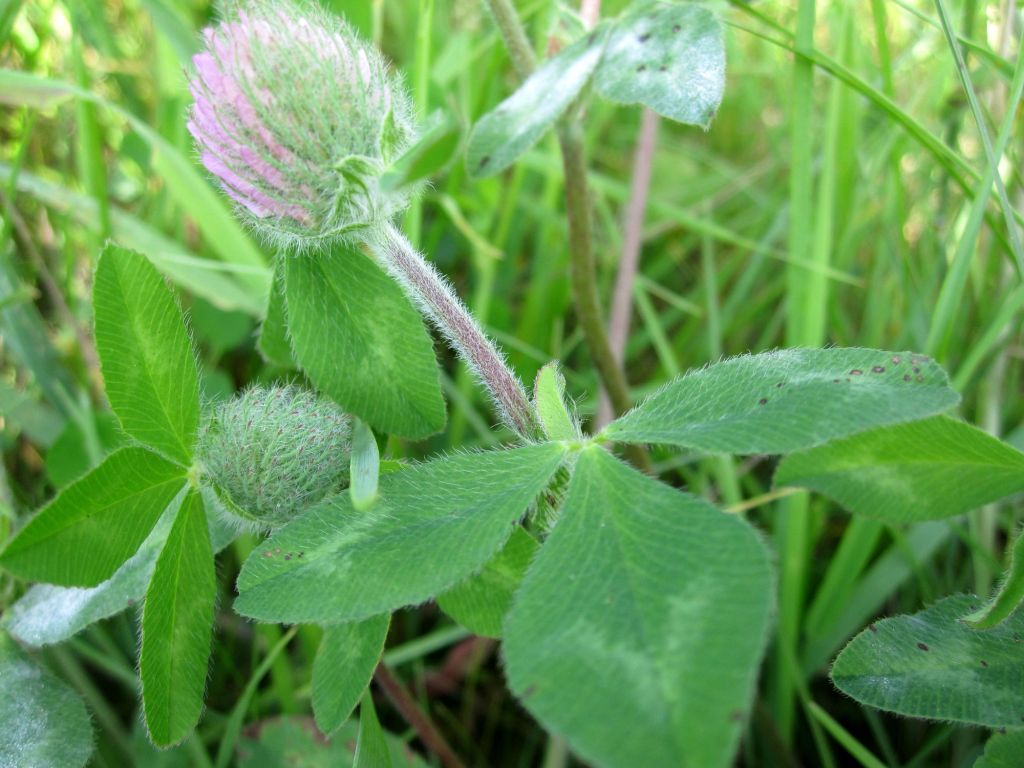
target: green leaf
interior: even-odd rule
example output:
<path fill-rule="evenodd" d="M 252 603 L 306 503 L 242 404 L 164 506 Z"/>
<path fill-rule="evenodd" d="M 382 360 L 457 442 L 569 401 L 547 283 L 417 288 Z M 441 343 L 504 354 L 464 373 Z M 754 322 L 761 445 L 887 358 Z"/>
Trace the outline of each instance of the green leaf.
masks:
<path fill-rule="evenodd" d="M 391 163 L 397 153 L 401 148 L 404 138 L 403 132 L 396 123 L 393 110 L 389 109 L 382 126 L 378 144 L 380 155 L 384 163 Z"/>
<path fill-rule="evenodd" d="M 327 741 L 318 733 L 306 717 L 295 716 L 290 718 L 274 718 L 261 721 L 255 737 L 241 739 L 238 751 L 238 768 L 263 768 L 285 766 L 289 768 L 352 768 L 360 724 L 357 719 L 351 719 Z M 386 732 L 384 736 L 390 752 L 391 765 L 406 768 L 427 768 L 427 763 L 401 739 Z"/>
<path fill-rule="evenodd" d="M 911 421 L 946 411 L 959 402 L 959 396 L 949 387 L 947 376 L 937 363 L 921 355 L 853 348 L 835 349 L 789 349 L 731 358 L 677 378 L 604 430 L 603 434 L 614 441 L 671 444 L 707 452 L 754 454 L 789 453 L 881 425 Z"/>
<path fill-rule="evenodd" d="M 190 753 L 190 746 L 186 744 L 170 749 L 161 749 L 153 745 L 149 738 L 145 725 L 141 718 L 136 718 L 131 731 L 131 760 L 125 764 L 141 768 L 196 768 L 194 763 L 196 755 L 194 751 Z"/>
<path fill-rule="evenodd" d="M 8 631 L 23 642 L 36 646 L 63 642 L 90 624 L 118 613 L 142 597 L 151 576 L 157 555 L 166 539 L 177 508 L 172 504 L 160 519 L 138 551 L 118 569 L 111 578 L 92 588 L 62 587 L 46 584 L 36 584 L 5 613 L 3 624 Z"/>
<path fill-rule="evenodd" d="M 363 698 L 360 710 L 360 721 L 358 738 L 355 756 L 353 764 L 354 768 L 391 768 L 392 763 L 384 732 L 379 723 L 374 707 L 371 694 L 367 693 Z"/>
<path fill-rule="evenodd" d="M 509 685 L 524 705 L 551 731 L 562 734 L 583 760 L 611 768 L 700 766 L 710 768 L 729 766 L 750 705 L 773 603 L 773 579 L 765 547 L 748 523 L 637 472 L 595 445 L 581 452 L 560 519 L 531 566 L 505 622 L 504 648 Z"/>
<path fill-rule="evenodd" d="M 328 741 L 319 735 L 306 718 L 275 718 L 261 721 L 260 726 L 251 736 L 241 738 L 237 752 L 239 768 L 265 768 L 286 766 L 290 768 L 352 768 L 353 753 L 358 731 L 358 724 L 354 721 Z"/>
<path fill-rule="evenodd" d="M 110 579 L 90 588 L 62 587 L 49 584 L 35 584 L 6 611 L 0 625 L 22 642 L 35 647 L 63 642 L 94 622 L 107 618 L 137 604 L 141 606 L 159 553 L 163 546 L 184 496 L 180 493 L 163 514 L 138 551 L 119 568 Z M 238 530 L 221 522 L 217 515 L 210 515 L 208 521 L 214 553 L 219 552 L 238 537 Z"/>
<path fill-rule="evenodd" d="M 355 511 L 348 494 L 339 494 L 278 530 L 251 554 L 238 577 L 239 596 L 234 606 L 237 613 L 262 621 L 330 623 L 356 621 L 428 600 L 481 568 L 506 541 L 514 525 L 563 461 L 564 450 L 554 443 L 483 453 L 458 455 L 421 464 L 380 477 L 380 498 L 368 512 Z"/>
<path fill-rule="evenodd" d="M 1006 620 L 1024 601 L 1024 533 L 1018 532 L 1016 539 L 1011 551 L 1011 561 L 1005 577 L 994 598 L 983 608 L 964 619 L 967 623 L 977 629 L 989 629 Z"/>
<path fill-rule="evenodd" d="M 875 429 L 788 456 L 780 464 L 775 476 L 775 484 L 805 487 L 825 494 L 855 513 L 892 522 L 913 522 L 961 514 L 1024 489 L 1024 454 L 977 428 L 956 419 L 941 416 L 925 420 Z"/>
<path fill-rule="evenodd" d="M 445 110 L 437 110 L 426 119 L 420 131 L 420 138 L 396 160 L 380 178 L 381 191 L 389 192 L 420 183 L 442 171 L 449 163 L 457 150 L 461 137 L 459 126 Z"/>
<path fill-rule="evenodd" d="M 257 350 L 266 361 L 283 368 L 294 368 L 295 366 L 288 334 L 285 297 L 283 283 L 284 277 L 276 272 L 270 290 L 265 316 L 260 328 L 257 344 Z"/>
<path fill-rule="evenodd" d="M 369 684 L 375 668 L 381 657 L 390 624 L 390 614 L 383 614 L 363 621 L 327 626 L 313 665 L 312 680 L 312 704 L 317 727 L 325 734 L 331 734 L 348 719 Z"/>
<path fill-rule="evenodd" d="M 594 77 L 596 91 L 609 100 L 626 104 L 642 104 L 663 116 L 682 123 L 708 127 L 721 101 L 725 85 L 725 50 L 721 25 L 715 15 L 706 8 L 693 4 L 657 3 L 628 14 L 615 25 Z"/>
<path fill-rule="evenodd" d="M 140 441 L 186 465 L 190 463 L 199 417 L 199 389 L 195 358 L 178 303 L 160 275 L 143 255 L 107 244 L 97 265 L 93 290 L 95 314 L 95 336 L 108 398 L 125 431 Z"/>
<path fill-rule="evenodd" d="M 158 746 L 169 746 L 181 741 L 197 723 L 202 709 L 210 649 L 216 591 L 213 557 L 202 496 L 196 491 L 191 491 L 182 504 L 165 544 L 158 558 L 147 593 L 143 612 L 140 669 L 145 719 L 152 741 Z"/>
<path fill-rule="evenodd" d="M 501 636 L 503 620 L 512 603 L 514 594 L 520 585 L 529 565 L 539 546 L 536 540 L 522 528 L 517 527 L 499 553 L 486 564 L 481 572 L 474 575 L 436 598 L 438 605 L 457 622 L 477 635 L 497 638 Z"/>
<path fill-rule="evenodd" d="M 609 32 L 608 25 L 602 25 L 546 61 L 508 98 L 476 124 L 470 136 L 467 151 L 467 166 L 472 177 L 479 178 L 500 172 L 509 166 L 521 155 L 533 146 L 561 116 L 589 82 L 600 60 Z"/>
<path fill-rule="evenodd" d="M 380 459 L 376 439 L 371 430 L 362 420 L 353 417 L 353 425 L 350 456 L 349 491 L 354 509 L 361 511 L 367 509 L 373 504 L 378 495 L 380 467 Z"/>
<path fill-rule="evenodd" d="M 571 416 L 565 401 L 565 380 L 558 368 L 557 362 L 551 362 L 542 367 L 538 373 L 534 385 L 534 403 L 545 433 L 549 439 L 556 441 L 566 441 L 579 440 L 581 437 L 579 425 Z"/>
<path fill-rule="evenodd" d="M 417 440 L 441 430 L 445 423 L 445 408 L 440 388 L 438 368 L 431 341 L 419 315 L 396 285 L 373 261 L 356 248 L 337 247 L 332 253 L 312 258 L 288 258 L 284 263 L 289 326 L 295 358 L 316 387 L 347 410 L 382 432 Z"/>
<path fill-rule="evenodd" d="M 1017 614 L 996 628 L 980 631 L 970 628 L 961 619 L 979 607 L 979 601 L 972 596 L 956 595 L 942 600 L 920 613 L 885 619 L 874 624 L 854 638 L 839 655 L 832 668 L 831 677 L 837 687 L 860 703 L 902 715 L 993 727 L 1020 727 L 1024 710 L 1024 615 Z"/>
<path fill-rule="evenodd" d="M 91 725 L 84 703 L 67 685 L 31 660 L 8 636 L 0 633 L 0 724 L 0 765 L 21 768 L 48 768 L 55 765 L 64 768 L 79 768 L 85 765 L 93 750 Z"/>
<path fill-rule="evenodd" d="M 986 743 L 984 754 L 973 764 L 973 768 L 1019 768 L 1022 754 L 1024 756 L 1024 729 L 993 734 Z"/>
<path fill-rule="evenodd" d="M 93 586 L 110 577 L 141 545 L 165 509 L 185 483 L 185 470 L 142 447 L 125 447 L 111 454 L 94 470 L 69 486 L 31 519 L 0 555 L 0 565 L 21 578 L 69 586 Z"/>
<path fill-rule="evenodd" d="M 286 766 L 290 768 L 351 768 L 359 735 L 360 722 L 355 719 L 348 721 L 327 741 L 319 734 L 306 717 L 262 719 L 255 736 L 241 739 L 237 753 L 239 768 L 264 768 Z M 399 738 L 385 732 L 384 738 L 390 753 L 391 765 L 406 768 L 427 768 L 427 764 Z"/>

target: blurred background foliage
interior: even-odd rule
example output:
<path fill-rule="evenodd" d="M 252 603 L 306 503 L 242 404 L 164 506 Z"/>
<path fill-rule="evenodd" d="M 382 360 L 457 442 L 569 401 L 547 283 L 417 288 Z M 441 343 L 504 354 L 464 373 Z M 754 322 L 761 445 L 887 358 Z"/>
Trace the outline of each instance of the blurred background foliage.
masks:
<path fill-rule="evenodd" d="M 1024 449 L 1023 252 L 1014 220 L 1021 218 L 1021 139 L 1015 122 L 1021 96 L 1011 87 L 1020 48 L 1021 17 L 1014 0 L 889 0 L 817 2 L 799 1 L 720 4 L 727 27 L 729 65 L 726 97 L 710 132 L 663 123 L 659 127 L 625 362 L 635 400 L 676 374 L 726 355 L 803 343 L 930 351 L 947 367 L 964 397 L 962 416 Z M 0 541 L 22 517 L 122 441 L 102 399 L 90 330 L 89 277 L 100 246 L 108 237 L 146 253 L 180 290 L 199 347 L 207 399 L 223 398 L 249 382 L 291 375 L 266 364 L 254 348 L 273 256 L 244 232 L 197 163 L 186 129 L 186 68 L 216 10 L 205 0 L 0 0 L 0 447 Z M 782 574 L 779 636 L 762 676 L 762 692 L 739 761 L 746 766 L 874 765 L 854 756 L 865 749 L 890 766 L 967 766 L 980 753 L 983 732 L 888 718 L 836 694 L 822 674 L 839 647 L 876 615 L 914 611 L 940 596 L 963 590 L 987 594 L 999 572 L 1006 540 L 1023 511 L 1019 502 L 982 510 L 969 518 L 899 529 L 848 517 L 822 499 L 811 499 L 798 536 L 782 524 L 793 500 L 775 500 L 767 461 L 706 458 L 666 451 L 654 454 L 663 478 L 747 512 L 776 540 Z M 561 163 L 551 135 L 504 175 L 471 182 L 454 138 L 425 159 L 434 181 L 403 222 L 410 236 L 454 282 L 526 382 L 550 358 L 564 360 L 569 392 L 588 416 L 597 408 L 597 380 L 570 309 Z M 241 755 L 291 742 L 312 753 L 324 748 L 307 733 L 310 671 L 319 629 L 248 625 L 229 611 L 234 575 L 254 541 L 246 538 L 220 556 L 221 607 L 205 716 L 196 737 L 157 758 L 137 732 L 136 617 L 116 616 L 42 656 L 85 697 L 99 734 L 95 764 L 209 764 L 231 731 L 232 715 L 245 717 Z M 565 752 L 526 717 L 505 692 L 494 644 L 470 638 L 430 605 L 396 616 L 388 646 L 391 659 L 460 751 L 477 765 L 563 765 Z M 473 122 L 511 92 L 516 83 L 494 26 L 477 0 L 323 0 L 379 45 L 404 75 L 423 119 L 437 112 L 463 138 Z M 641 112 L 595 101 L 586 115 L 602 295 L 609 297 L 616 274 Z M 412 457 L 500 440 L 489 405 L 442 347 L 450 426 L 422 444 L 389 443 L 390 455 Z M 539 52 L 555 49 L 571 34 L 574 7 L 551 0 L 517 2 Z M 999 168 L 1012 216 L 993 189 L 985 207 L 970 215 L 989 168 L 978 118 L 990 136 L 1011 131 Z M 964 61 L 959 65 L 939 21 L 944 9 L 959 37 Z M 257 748 L 262 723 L 279 716 L 294 720 Z M 0 574 L 0 610 L 23 589 Z M 384 724 L 411 741 L 398 715 L 382 706 Z M 627 3 L 607 0 L 601 13 L 617 14 Z"/>

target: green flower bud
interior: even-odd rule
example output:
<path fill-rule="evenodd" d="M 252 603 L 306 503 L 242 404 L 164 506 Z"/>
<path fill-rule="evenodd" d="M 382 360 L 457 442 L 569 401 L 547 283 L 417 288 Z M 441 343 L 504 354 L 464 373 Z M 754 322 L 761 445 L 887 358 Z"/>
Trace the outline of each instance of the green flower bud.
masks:
<path fill-rule="evenodd" d="M 379 179 L 389 163 L 411 142 L 414 132 L 410 99 L 400 81 L 392 75 L 382 57 L 339 19 L 311 5 L 261 0 L 236 1 L 220 25 L 204 30 L 205 49 L 194 57 L 190 87 L 194 100 L 188 124 L 203 163 L 254 230 L 279 245 L 299 249 L 350 237 L 390 218 L 408 206 L 411 190 L 383 190 Z"/>
<path fill-rule="evenodd" d="M 197 452 L 202 471 L 213 483 L 235 523 L 262 529 L 279 527 L 327 496 L 342 489 L 348 480 L 350 420 L 336 405 L 307 391 L 291 385 L 271 388 L 254 387 L 213 409 L 201 427 Z"/>

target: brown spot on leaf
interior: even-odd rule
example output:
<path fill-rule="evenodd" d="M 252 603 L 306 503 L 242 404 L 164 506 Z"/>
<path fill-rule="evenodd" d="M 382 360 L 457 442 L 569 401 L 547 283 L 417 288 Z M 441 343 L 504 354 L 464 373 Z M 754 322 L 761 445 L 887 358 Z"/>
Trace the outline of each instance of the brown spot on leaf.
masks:
<path fill-rule="evenodd" d="M 873 373 L 877 374 L 884 373 L 885 369 L 883 366 L 873 366 L 871 370 L 872 370 Z"/>
<path fill-rule="evenodd" d="M 982 667 L 988 668 L 989 664 L 984 660 L 980 660 L 980 663 Z"/>
<path fill-rule="evenodd" d="M 872 633 L 876 633 L 879 631 L 878 630 L 875 624 L 870 624 L 868 628 Z"/>
<path fill-rule="evenodd" d="M 851 376 L 858 376 L 863 375 L 863 371 L 859 369 L 853 369 L 849 372 Z"/>
<path fill-rule="evenodd" d="M 917 648 L 921 650 L 926 652 L 930 650 L 929 646 L 923 642 L 917 642 Z"/>
<path fill-rule="evenodd" d="M 901 361 L 901 357 L 899 355 L 895 355 L 891 357 L 891 361 L 894 365 L 898 365 Z"/>
<path fill-rule="evenodd" d="M 767 398 L 760 398 L 758 402 L 759 405 L 766 405 L 768 401 Z"/>

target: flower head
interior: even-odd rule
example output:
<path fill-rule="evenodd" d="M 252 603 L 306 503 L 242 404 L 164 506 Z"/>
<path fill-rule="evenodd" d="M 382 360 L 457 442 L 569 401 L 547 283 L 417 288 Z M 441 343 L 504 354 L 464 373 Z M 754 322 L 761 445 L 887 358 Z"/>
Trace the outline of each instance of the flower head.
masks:
<path fill-rule="evenodd" d="M 341 238 L 393 216 L 408 204 L 409 191 L 387 192 L 380 188 L 379 179 L 388 162 L 408 145 L 414 134 L 408 95 L 377 52 L 339 19 L 311 7 L 300 7 L 289 1 L 254 0 L 238 2 L 219 25 L 204 30 L 205 49 L 194 57 L 190 87 L 194 100 L 188 125 L 204 164 L 255 230 L 278 244 L 300 248 Z"/>
<path fill-rule="evenodd" d="M 234 522 L 258 528 L 276 528 L 343 486 L 348 478 L 350 442 L 350 419 L 335 405 L 297 386 L 255 387 L 216 407 L 203 424 L 198 443 L 198 456 L 204 472 L 213 482 Z"/>

